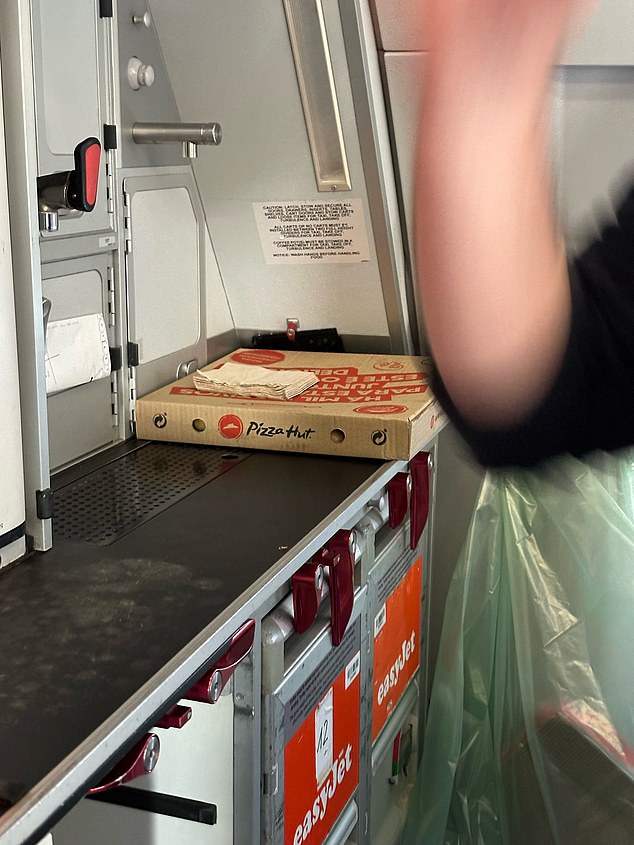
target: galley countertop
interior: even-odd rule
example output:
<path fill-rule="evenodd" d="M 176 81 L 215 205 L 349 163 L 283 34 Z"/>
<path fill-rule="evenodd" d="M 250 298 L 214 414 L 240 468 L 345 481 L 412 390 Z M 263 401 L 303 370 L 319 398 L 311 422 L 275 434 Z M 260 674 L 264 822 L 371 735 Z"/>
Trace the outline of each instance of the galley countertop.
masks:
<path fill-rule="evenodd" d="M 0 575 L 0 641 L 3 645 L 0 673 L 0 844 L 19 845 L 36 841 L 188 687 L 221 653 L 222 645 L 246 619 L 268 609 L 278 594 L 285 594 L 290 574 L 353 516 L 361 496 L 367 501 L 403 464 L 280 453 L 236 451 L 190 446 L 141 442 L 64 475 L 55 485 L 54 549 L 35 554 Z"/>

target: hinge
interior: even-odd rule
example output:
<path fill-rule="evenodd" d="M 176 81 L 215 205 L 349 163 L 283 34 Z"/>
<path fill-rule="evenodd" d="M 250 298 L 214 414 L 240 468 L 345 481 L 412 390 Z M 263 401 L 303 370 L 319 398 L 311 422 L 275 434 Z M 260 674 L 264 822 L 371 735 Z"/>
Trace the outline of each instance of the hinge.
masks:
<path fill-rule="evenodd" d="M 125 250 L 126 254 L 132 254 L 132 238 L 131 215 L 131 198 L 129 194 L 124 191 L 124 212 Z"/>
<path fill-rule="evenodd" d="M 129 367 L 129 396 L 130 402 L 129 406 L 130 412 L 130 423 L 131 431 L 134 435 L 136 426 L 136 377 L 134 367 Z"/>
<path fill-rule="evenodd" d="M 118 369 L 114 369 L 111 373 L 111 398 L 112 420 L 112 424 L 113 428 L 118 428 L 119 422 L 119 380 Z M 119 352 L 121 351 L 119 347 Z"/>
<path fill-rule="evenodd" d="M 112 165 L 107 156 L 105 169 L 106 175 L 106 188 L 107 210 L 109 214 L 114 214 L 114 174 Z"/>
<path fill-rule="evenodd" d="M 121 370 L 123 363 L 123 355 L 121 345 L 116 347 L 110 347 L 109 350 L 111 365 L 111 372 L 115 372 Z"/>
<path fill-rule="evenodd" d="M 53 518 L 53 492 L 51 488 L 47 488 L 46 490 L 35 490 L 36 500 L 36 513 L 38 518 L 44 520 Z"/>
<path fill-rule="evenodd" d="M 272 772 L 262 772 L 262 791 L 265 796 L 271 796 L 277 794 L 279 786 L 278 771 L 278 767 L 275 765 Z"/>
<path fill-rule="evenodd" d="M 108 325 L 113 328 L 116 326 L 116 302 L 115 291 L 114 268 L 108 265 L 106 274 L 107 286 L 108 318 Z"/>
<path fill-rule="evenodd" d="M 139 365 L 139 344 L 128 340 L 127 349 L 128 366 L 132 368 Z"/>
<path fill-rule="evenodd" d="M 98 4 L 100 17 L 105 18 L 109 18 L 113 17 L 113 0 L 99 0 Z"/>

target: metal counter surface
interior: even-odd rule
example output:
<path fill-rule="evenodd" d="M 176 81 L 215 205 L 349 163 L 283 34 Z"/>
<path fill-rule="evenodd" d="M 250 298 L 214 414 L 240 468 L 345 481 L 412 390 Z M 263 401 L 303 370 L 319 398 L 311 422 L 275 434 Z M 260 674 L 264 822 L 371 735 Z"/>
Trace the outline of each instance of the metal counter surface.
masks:
<path fill-rule="evenodd" d="M 243 621 L 257 613 L 267 595 L 280 588 L 296 568 L 355 513 L 361 497 L 369 500 L 403 464 L 255 451 L 243 454 L 216 476 L 112 541 L 98 543 L 59 537 L 50 552 L 37 554 L 0 575 L 0 641 L 3 647 L 0 674 L 0 796 L 12 804 L 0 817 L 0 844 L 11 845 L 34 842 L 121 754 L 213 661 L 227 638 Z M 116 509 L 130 491 L 100 491 Z M 161 457 L 169 454 L 170 444 L 146 444 Z"/>

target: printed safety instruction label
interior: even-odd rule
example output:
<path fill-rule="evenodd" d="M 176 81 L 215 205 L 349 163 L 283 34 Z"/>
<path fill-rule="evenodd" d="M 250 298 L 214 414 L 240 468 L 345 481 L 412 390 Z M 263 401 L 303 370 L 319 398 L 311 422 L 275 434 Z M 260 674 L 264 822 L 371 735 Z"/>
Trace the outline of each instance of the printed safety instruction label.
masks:
<path fill-rule="evenodd" d="M 368 261 L 370 256 L 369 243 L 363 205 L 360 199 L 334 199 L 330 200 L 304 201 L 258 202 L 252 204 L 266 264 L 356 263 Z"/>

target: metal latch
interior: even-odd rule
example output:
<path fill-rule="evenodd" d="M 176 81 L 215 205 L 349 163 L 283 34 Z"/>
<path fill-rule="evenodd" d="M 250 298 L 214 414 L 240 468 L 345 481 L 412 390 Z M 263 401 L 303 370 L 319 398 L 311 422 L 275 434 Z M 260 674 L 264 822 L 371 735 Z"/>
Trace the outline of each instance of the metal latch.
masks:
<path fill-rule="evenodd" d="M 412 550 L 416 548 L 427 523 L 429 513 L 430 499 L 431 474 L 433 466 L 432 454 L 428 452 L 421 452 L 409 461 L 412 488 L 411 493 L 410 522 L 410 546 Z"/>
<path fill-rule="evenodd" d="M 74 150 L 74 170 L 44 175 L 37 178 L 37 185 L 39 224 L 41 230 L 57 231 L 59 215 L 70 211 L 91 212 L 96 204 L 101 154 L 101 144 L 97 138 L 89 137 L 79 143 Z"/>
<path fill-rule="evenodd" d="M 351 616 L 354 602 L 354 576 L 356 537 L 354 530 L 339 530 L 326 547 L 329 570 L 329 579 L 331 602 L 331 620 L 333 645 L 338 646 L 341 642 Z"/>
<path fill-rule="evenodd" d="M 407 513 L 411 488 L 411 480 L 408 472 L 398 472 L 387 484 L 389 519 L 389 526 L 394 529 L 401 525 Z"/>
<path fill-rule="evenodd" d="M 213 704 L 218 700 L 223 690 L 240 662 L 248 655 L 253 645 L 255 633 L 255 623 L 254 619 L 249 619 L 230 638 L 228 649 L 212 668 L 202 676 L 199 680 L 183 697 L 190 700 Z"/>
<path fill-rule="evenodd" d="M 356 543 L 356 533 L 352 530 L 339 530 L 313 558 L 293 575 L 291 581 L 293 596 L 293 621 L 295 630 L 299 633 L 305 632 L 315 621 L 324 592 L 323 583 L 324 568 L 328 568 L 328 583 L 330 596 L 332 639 L 334 646 L 340 645 L 352 612 L 354 601 L 354 574 Z"/>
<path fill-rule="evenodd" d="M 324 568 L 322 563 L 313 559 L 301 567 L 291 578 L 291 582 L 293 601 L 293 618 L 295 630 L 299 633 L 303 633 L 308 630 L 315 620 L 321 603 L 324 578 Z"/>
<path fill-rule="evenodd" d="M 192 716 L 192 708 L 184 705 L 176 704 L 161 717 L 157 722 L 155 727 L 164 729 L 175 728 L 179 729 L 189 722 Z"/>
<path fill-rule="evenodd" d="M 208 825 L 217 824 L 217 808 L 215 804 L 195 800 L 176 795 L 167 794 L 148 789 L 140 789 L 128 787 L 122 785 L 142 775 L 151 774 L 159 758 L 160 742 L 156 734 L 150 733 L 130 751 L 100 783 L 88 791 L 86 798 L 93 800 L 146 812 L 164 815 Z"/>
<path fill-rule="evenodd" d="M 95 795 L 113 789 L 138 777 L 151 773 L 157 764 L 160 752 L 160 739 L 155 733 L 149 733 L 126 754 L 101 781 L 98 785 L 89 789 L 88 795 Z"/>

